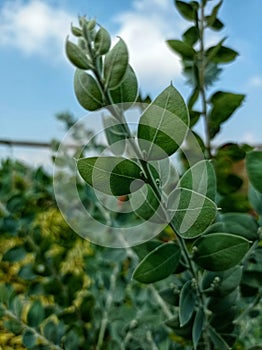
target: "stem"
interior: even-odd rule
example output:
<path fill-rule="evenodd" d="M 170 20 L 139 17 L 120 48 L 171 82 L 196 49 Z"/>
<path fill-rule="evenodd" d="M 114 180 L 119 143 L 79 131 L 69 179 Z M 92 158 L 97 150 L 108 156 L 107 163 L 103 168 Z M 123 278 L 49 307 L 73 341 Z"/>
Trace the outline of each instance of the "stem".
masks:
<path fill-rule="evenodd" d="M 205 70 L 206 66 L 205 57 L 204 32 L 205 28 L 205 15 L 204 11 L 205 5 L 203 0 L 202 0 L 200 4 L 200 17 L 199 26 L 200 48 L 200 52 L 199 50 L 200 58 L 200 63 L 198 68 L 199 72 L 199 83 L 200 93 L 202 104 L 202 113 L 204 120 L 206 142 L 205 149 L 206 147 L 207 156 L 210 160 L 212 158 L 211 145 L 210 129 L 210 125 L 207 110 L 207 102 L 205 86 Z"/>
<path fill-rule="evenodd" d="M 52 343 L 42 335 L 36 331 L 36 329 L 29 326 L 22 321 L 14 314 L 9 310 L 5 309 L 4 313 L 7 318 L 14 320 L 19 323 L 20 323 L 23 328 L 24 329 L 29 330 L 33 333 L 35 334 L 36 338 L 43 342 L 43 343 L 47 345 L 53 350 L 63 350 L 63 348 L 58 345 L 56 345 Z"/>
<path fill-rule="evenodd" d="M 105 307 L 102 320 L 97 343 L 95 350 L 99 350 L 102 349 L 106 329 L 108 322 L 108 313 L 111 306 L 113 300 L 112 296 L 116 286 L 116 280 L 119 270 L 118 266 L 116 265 L 113 270 L 112 274 L 110 278 L 110 288 L 108 292 L 108 295 L 106 300 Z"/>

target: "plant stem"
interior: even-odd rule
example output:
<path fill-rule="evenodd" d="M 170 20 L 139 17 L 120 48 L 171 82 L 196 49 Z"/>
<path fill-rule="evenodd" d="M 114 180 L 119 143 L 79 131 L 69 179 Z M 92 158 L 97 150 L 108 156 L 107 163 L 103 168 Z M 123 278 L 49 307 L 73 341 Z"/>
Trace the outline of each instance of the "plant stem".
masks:
<path fill-rule="evenodd" d="M 119 270 L 118 265 L 115 265 L 115 266 L 111 275 L 110 280 L 110 289 L 109 289 L 107 298 L 105 303 L 105 307 L 102 320 L 101 323 L 100 331 L 99 332 L 97 344 L 95 349 L 98 350 L 102 349 L 106 329 L 108 322 L 108 313 L 111 306 L 113 300 L 112 296 L 116 286 L 116 281 Z"/>
<path fill-rule="evenodd" d="M 205 84 L 205 75 L 206 63 L 204 39 L 205 23 L 205 5 L 203 0 L 201 0 L 200 7 L 199 33 L 200 41 L 200 52 L 199 50 L 200 58 L 200 63 L 198 67 L 199 75 L 199 83 L 200 93 L 202 104 L 202 114 L 204 119 L 205 133 L 206 140 L 205 141 L 205 146 L 208 158 L 211 159 L 212 157 L 211 147 L 210 126 L 207 108 L 207 102 Z"/>

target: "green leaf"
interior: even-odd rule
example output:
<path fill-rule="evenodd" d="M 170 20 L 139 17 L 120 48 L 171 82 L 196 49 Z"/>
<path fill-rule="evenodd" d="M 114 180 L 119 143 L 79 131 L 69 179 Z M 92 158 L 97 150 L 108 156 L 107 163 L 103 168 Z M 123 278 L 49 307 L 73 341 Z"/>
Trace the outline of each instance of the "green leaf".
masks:
<path fill-rule="evenodd" d="M 196 263 L 203 268 L 210 271 L 221 271 L 229 269 L 233 267 L 239 263 L 247 252 L 249 248 L 249 241 L 242 237 L 230 234 L 222 233 L 214 233 L 206 236 L 202 236 L 195 242 L 193 250 L 195 252 L 193 257 Z"/>
<path fill-rule="evenodd" d="M 175 244 L 169 243 L 167 244 L 163 244 L 152 251 L 144 258 L 136 268 L 133 274 L 133 279 L 146 284 L 155 282 L 163 279 L 169 276 L 175 270 L 176 266 L 178 266 L 181 254 L 180 248 Z"/>
<path fill-rule="evenodd" d="M 31 305 L 31 306 L 28 312 L 27 317 L 27 321 L 29 326 L 34 327 L 38 327 L 44 319 L 45 317 L 45 311 L 41 301 L 37 300 Z"/>
<path fill-rule="evenodd" d="M 179 291 L 174 288 L 169 288 L 160 291 L 159 294 L 163 300 L 169 304 L 174 306 L 178 306 L 179 304 Z"/>
<path fill-rule="evenodd" d="M 214 220 L 217 212 L 217 208 L 215 203 L 207 197 L 200 194 L 191 190 L 186 189 L 182 188 L 176 188 L 170 195 L 168 200 L 168 204 L 167 206 L 171 216 L 173 224 L 176 230 L 177 234 L 186 239 L 191 239 L 196 237 L 202 234 L 206 229 Z"/>
<path fill-rule="evenodd" d="M 197 14 L 197 13 L 194 7 L 190 4 L 183 1 L 175 0 L 175 5 L 180 14 L 186 19 L 191 21 L 195 21 Z"/>
<path fill-rule="evenodd" d="M 214 137 L 219 130 L 220 124 L 224 122 L 234 113 L 236 109 L 240 107 L 244 99 L 245 95 L 226 92 L 218 91 L 211 97 L 210 101 L 212 108 L 209 114 L 210 126 L 210 134 L 212 138 Z"/>
<path fill-rule="evenodd" d="M 244 284 L 254 288 L 261 288 L 262 272 L 262 271 L 254 270 L 245 270 L 243 274 L 243 282 Z"/>
<path fill-rule="evenodd" d="M 228 345 L 220 335 L 216 332 L 214 328 L 209 325 L 208 328 L 208 332 L 211 340 L 213 344 L 214 344 L 216 349 L 223 350 L 230 350 L 230 347 Z"/>
<path fill-rule="evenodd" d="M 167 40 L 167 43 L 170 48 L 178 54 L 184 59 L 188 59 L 193 60 L 195 55 L 196 55 L 196 51 L 192 48 L 192 46 L 185 42 L 178 40 Z"/>
<path fill-rule="evenodd" d="M 217 17 L 211 26 L 210 24 L 209 27 L 213 29 L 214 30 L 218 31 L 222 29 L 224 26 L 224 25 Z M 209 21 L 210 16 L 206 16 L 206 20 Z"/>
<path fill-rule="evenodd" d="M 249 195 L 249 200 L 253 208 L 254 208 L 258 215 L 262 217 L 262 193 L 261 193 L 255 189 L 252 185 L 249 186 L 249 190 L 248 197 Z"/>
<path fill-rule="evenodd" d="M 141 116 L 138 128 L 138 139 L 139 145 L 144 155 L 146 160 L 154 160 L 166 158 L 169 155 L 173 154 L 179 147 L 182 143 L 188 131 L 189 119 L 188 111 L 185 103 L 183 99 L 176 89 L 171 85 L 162 92 L 148 107 Z"/>
<path fill-rule="evenodd" d="M 199 39 L 199 31 L 197 27 L 193 26 L 194 27 L 190 27 L 183 35 L 183 41 L 187 44 L 191 46 L 193 46 Z"/>
<path fill-rule="evenodd" d="M 114 89 L 118 87 L 121 83 L 126 73 L 128 66 L 128 50 L 126 45 L 124 41 L 120 38 L 117 44 L 106 54 L 104 62 L 104 69 L 105 89 Z"/>
<path fill-rule="evenodd" d="M 112 99 L 112 101 L 116 104 L 121 104 L 121 109 L 125 110 L 129 108 L 136 101 L 138 93 L 138 84 L 136 76 L 134 71 L 130 65 L 128 65 L 125 75 L 121 84 L 115 89 L 110 91 L 110 95 Z"/>
<path fill-rule="evenodd" d="M 95 189 L 109 195 L 119 196 L 128 194 L 137 190 L 145 184 L 141 179 L 141 168 L 134 162 L 122 157 L 93 157 L 91 158 L 82 158 L 77 161 L 77 166 L 80 174 L 87 183 Z"/>
<path fill-rule="evenodd" d="M 189 322 L 194 312 L 195 307 L 196 295 L 192 285 L 192 281 L 190 280 L 186 282 L 182 288 L 180 296 L 179 305 L 179 314 L 180 326 L 182 327 Z"/>
<path fill-rule="evenodd" d="M 25 248 L 22 246 L 18 245 L 14 247 L 13 247 L 6 252 L 4 254 L 2 260 L 3 261 L 13 262 L 17 262 L 22 260 L 25 258 L 26 254 Z"/>
<path fill-rule="evenodd" d="M 217 14 L 223 2 L 223 0 L 220 0 L 222 1 L 218 1 L 220 2 L 215 6 L 214 7 L 212 10 L 212 11 L 211 15 L 206 17 L 206 24 L 210 27 L 212 27 L 214 24 L 217 18 Z"/>
<path fill-rule="evenodd" d="M 36 334 L 32 330 L 26 329 L 23 334 L 22 338 L 23 344 L 25 347 L 29 349 L 33 347 L 36 343 Z"/>
<path fill-rule="evenodd" d="M 96 80 L 89 74 L 77 69 L 75 73 L 74 80 L 74 88 L 76 96 L 78 100 L 82 107 L 90 111 L 94 111 L 104 106 L 103 96 L 101 91 Z"/>
<path fill-rule="evenodd" d="M 248 214 L 242 213 L 225 213 L 219 217 L 219 222 L 221 221 L 224 226 L 225 231 L 220 231 L 222 232 L 226 232 L 231 233 L 242 236 L 243 237 L 249 240 L 254 241 L 258 239 L 258 226 L 257 222 L 254 217 Z"/>
<path fill-rule="evenodd" d="M 206 53 L 207 54 L 207 58 L 211 61 L 218 64 L 229 63 L 233 61 L 238 55 L 238 52 L 230 48 L 223 46 L 213 46 L 208 49 Z"/>
<path fill-rule="evenodd" d="M 195 164 L 184 173 L 177 186 L 178 187 L 185 188 L 193 191 L 203 195 L 214 201 L 216 194 L 216 175 L 212 163 L 208 160 L 202 160 Z"/>
<path fill-rule="evenodd" d="M 187 105 L 188 103 L 188 106 L 189 110 L 193 110 L 192 109 L 197 100 L 199 96 L 199 89 L 196 87 L 193 91 L 189 99 Z"/>
<path fill-rule="evenodd" d="M 215 287 L 214 285 L 213 291 L 209 294 L 222 297 L 229 294 L 238 287 L 241 281 L 242 277 L 242 267 L 238 266 L 234 267 L 225 271 L 219 271 L 213 272 L 211 271 L 205 272 L 203 279 L 202 285 L 203 289 L 208 289 L 215 283 Z M 217 281 L 216 284 L 215 280 Z"/>
<path fill-rule="evenodd" d="M 110 35 L 106 29 L 102 27 L 100 27 L 100 28 L 97 32 L 94 39 L 94 48 L 97 55 L 103 55 L 107 53 L 110 49 L 111 43 L 111 39 Z"/>
<path fill-rule="evenodd" d="M 193 342 L 194 350 L 197 350 L 198 343 L 201 336 L 204 325 L 205 315 L 203 309 L 199 307 L 196 313 L 195 319 L 193 325 L 192 334 L 192 338 Z"/>
<path fill-rule="evenodd" d="M 246 166 L 249 178 L 252 185 L 255 189 L 261 193 L 262 193 L 262 152 L 260 151 L 251 151 L 253 152 L 248 152 L 246 155 Z"/>
<path fill-rule="evenodd" d="M 90 62 L 89 61 L 86 55 L 80 47 L 75 44 L 71 42 L 67 39 L 66 42 L 65 48 L 67 57 L 74 66 L 80 69 L 82 69 L 86 70 L 91 68 Z"/>
<path fill-rule="evenodd" d="M 9 320 L 5 320 L 3 324 L 4 328 L 10 332 L 15 334 L 16 335 L 20 335 L 23 329 L 23 327 L 22 323 L 17 320 L 13 319 L 7 319 Z"/>
<path fill-rule="evenodd" d="M 135 214 L 139 217 L 147 221 L 156 223 L 160 224 L 161 223 L 168 223 L 164 212 L 160 204 L 160 202 L 150 185 L 147 184 L 141 188 L 137 191 L 131 195 L 130 201 L 131 207 Z"/>
<path fill-rule="evenodd" d="M 124 125 L 119 123 L 115 118 L 111 117 L 105 117 L 107 118 L 103 118 L 104 131 L 111 151 L 116 155 L 121 155 L 124 153 L 126 145 L 126 141 L 127 135 L 124 128 Z"/>
<path fill-rule="evenodd" d="M 139 258 L 141 260 L 152 251 L 156 248 L 163 244 L 159 241 L 155 240 L 151 240 L 149 241 L 148 241 L 139 245 L 133 247 L 133 249 Z"/>

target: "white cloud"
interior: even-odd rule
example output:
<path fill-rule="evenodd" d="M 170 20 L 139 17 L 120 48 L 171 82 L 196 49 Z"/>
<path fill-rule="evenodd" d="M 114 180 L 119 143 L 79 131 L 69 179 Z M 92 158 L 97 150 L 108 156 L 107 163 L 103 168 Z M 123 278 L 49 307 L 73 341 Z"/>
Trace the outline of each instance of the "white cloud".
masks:
<path fill-rule="evenodd" d="M 25 3 L 19 0 L 9 1 L 5 0 L 0 8 L 0 46 L 9 46 L 17 48 L 27 55 L 36 54 L 51 57 L 54 61 L 63 54 L 65 38 L 70 29 L 70 23 L 72 20 L 72 16 L 64 10 L 52 7 L 42 0 L 31 0 Z"/>
<path fill-rule="evenodd" d="M 182 32 L 185 28 L 185 22 L 178 15 L 171 0 L 136 0 L 133 4 L 133 9 L 119 14 L 115 20 L 121 27 L 116 33 L 125 40 L 128 46 L 130 54 L 130 61 L 136 72 L 140 80 L 143 89 L 149 90 L 163 88 L 169 84 L 171 80 L 175 80 L 181 77 L 181 67 L 180 60 L 167 46 L 165 42 L 168 39 L 180 38 Z"/>
<path fill-rule="evenodd" d="M 254 76 L 250 78 L 247 85 L 250 87 L 255 88 L 261 88 L 262 86 L 262 76 Z"/>

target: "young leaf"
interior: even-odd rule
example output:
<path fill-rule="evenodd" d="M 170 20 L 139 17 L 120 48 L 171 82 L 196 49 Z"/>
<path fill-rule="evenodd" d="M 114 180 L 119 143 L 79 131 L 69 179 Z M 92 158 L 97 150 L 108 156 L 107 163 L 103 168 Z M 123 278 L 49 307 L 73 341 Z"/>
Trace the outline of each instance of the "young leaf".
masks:
<path fill-rule="evenodd" d="M 71 42 L 67 39 L 65 48 L 66 54 L 71 63 L 77 68 L 86 70 L 91 68 L 90 62 L 89 61 L 86 55 L 81 49 L 80 47 L 75 44 Z"/>
<path fill-rule="evenodd" d="M 206 24 L 210 27 L 212 27 L 214 24 L 217 18 L 217 14 L 223 2 L 223 0 L 219 1 L 219 2 L 216 6 L 215 5 L 212 11 L 211 15 L 206 17 Z"/>
<path fill-rule="evenodd" d="M 177 187 L 185 188 L 206 196 L 210 199 L 214 201 L 216 193 L 216 175 L 212 163 L 208 160 L 202 160 L 194 165 L 186 171 L 178 183 Z"/>
<path fill-rule="evenodd" d="M 96 54 L 98 55 L 102 55 L 106 54 L 109 50 L 111 45 L 111 39 L 109 34 L 105 28 L 101 27 L 100 27 L 95 36 L 94 42 L 94 46 Z"/>
<path fill-rule="evenodd" d="M 179 303 L 179 314 L 180 326 L 183 327 L 191 318 L 194 312 L 195 306 L 196 295 L 194 290 L 192 286 L 192 282 L 193 281 L 189 280 L 184 285 L 181 291 Z"/>
<path fill-rule="evenodd" d="M 193 325 L 192 334 L 192 338 L 193 342 L 194 350 L 197 350 L 198 343 L 201 336 L 204 324 L 204 320 L 205 316 L 203 309 L 199 307 L 196 313 L 196 314 Z"/>
<path fill-rule="evenodd" d="M 185 103 L 183 99 L 176 89 L 171 85 L 162 92 L 148 107 L 141 116 L 138 128 L 138 140 L 140 148 L 145 154 L 145 160 L 154 160 L 166 158 L 169 155 L 173 154 L 179 147 L 182 143 L 188 131 L 189 119 L 188 111 Z"/>
<path fill-rule="evenodd" d="M 106 54 L 104 64 L 104 70 L 105 88 L 111 90 L 109 89 L 114 89 L 118 87 L 121 83 L 125 75 L 126 71 L 128 67 L 128 50 L 126 45 L 124 41 L 120 38 L 117 44 Z"/>
<path fill-rule="evenodd" d="M 75 73 L 74 80 L 74 88 L 76 96 L 78 100 L 82 107 L 90 111 L 94 111 L 104 106 L 103 96 L 96 80 L 89 74 L 77 69 Z"/>
<path fill-rule="evenodd" d="M 141 179 L 141 168 L 134 162 L 122 157 L 93 157 L 91 158 L 82 158 L 77 161 L 77 166 L 80 174 L 87 183 L 95 189 L 109 195 L 119 196 L 128 194 L 137 190 L 145 184 Z"/>
<path fill-rule="evenodd" d="M 107 140 L 107 141 L 110 146 L 110 150 L 116 155 L 122 155 L 124 152 L 126 144 L 126 138 L 127 136 L 124 129 L 124 125 L 117 122 L 114 118 L 110 116 L 110 117 L 103 118 L 103 124 L 105 129 L 105 133 Z"/>
<path fill-rule="evenodd" d="M 193 60 L 195 55 L 196 55 L 196 51 L 192 48 L 193 47 L 185 42 L 178 40 L 167 40 L 167 43 L 170 48 L 178 54 L 184 59 L 188 59 Z"/>
<path fill-rule="evenodd" d="M 183 1 L 175 0 L 175 5 L 177 8 L 180 14 L 186 19 L 191 21 L 195 21 L 197 13 L 196 12 L 195 7 L 190 4 Z"/>
<path fill-rule="evenodd" d="M 194 254 L 193 258 L 198 265 L 207 270 L 212 271 L 221 271 L 229 269 L 233 267 L 239 263 L 247 252 L 249 248 L 249 241 L 242 237 L 230 234 L 222 233 L 215 233 L 200 237 L 194 244 L 194 249 L 193 247 Z"/>
<path fill-rule="evenodd" d="M 168 208 L 170 212 L 170 217 L 172 218 L 172 222 L 176 230 L 177 234 L 186 239 L 191 239 L 203 234 L 207 227 L 214 221 L 217 211 L 216 204 L 211 200 L 209 198 L 191 190 L 183 188 L 176 188 L 170 195 L 168 201 Z"/>
<path fill-rule="evenodd" d="M 222 29 L 224 26 L 224 25 L 217 17 L 211 26 L 210 24 L 209 27 L 213 29 L 214 30 L 218 31 Z M 206 20 L 208 21 L 210 17 L 211 16 L 206 16 Z"/>
<path fill-rule="evenodd" d="M 167 277 L 174 272 L 175 268 L 178 266 L 181 254 L 180 248 L 175 244 L 170 243 L 166 244 L 163 244 L 152 251 L 144 258 L 136 268 L 133 274 L 133 278 L 138 281 L 147 284 L 155 282 L 163 279 Z"/>
<path fill-rule="evenodd" d="M 251 151 L 253 152 L 248 152 L 246 156 L 246 166 L 249 178 L 252 185 L 255 189 L 261 193 L 262 193 L 262 152 L 260 151 Z"/>
<path fill-rule="evenodd" d="M 138 92 L 138 84 L 136 76 L 134 71 L 130 65 L 128 65 L 125 75 L 121 84 L 115 89 L 110 91 L 110 95 L 112 99 L 115 104 L 120 104 L 121 102 L 121 106 L 123 110 L 127 109 L 136 101 Z"/>

